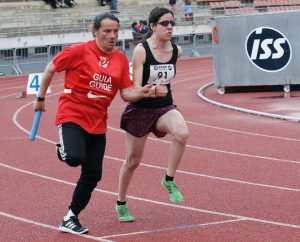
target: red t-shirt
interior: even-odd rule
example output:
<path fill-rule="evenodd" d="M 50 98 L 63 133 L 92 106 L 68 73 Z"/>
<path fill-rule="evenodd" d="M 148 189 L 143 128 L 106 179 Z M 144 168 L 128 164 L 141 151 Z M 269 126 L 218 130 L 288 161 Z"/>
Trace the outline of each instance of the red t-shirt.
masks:
<path fill-rule="evenodd" d="M 94 40 L 66 47 L 56 56 L 52 60 L 55 66 L 56 72 L 66 71 L 64 85 L 67 93 L 62 93 L 59 99 L 59 103 L 56 118 L 56 125 L 67 122 L 74 122 L 88 132 L 92 134 L 98 134 L 105 133 L 107 129 L 106 121 L 108 117 L 107 113 L 107 109 L 119 89 L 124 89 L 132 85 L 129 75 L 129 65 L 126 57 L 121 51 L 116 50 L 109 54 L 101 52 L 97 46 L 95 40 Z"/>

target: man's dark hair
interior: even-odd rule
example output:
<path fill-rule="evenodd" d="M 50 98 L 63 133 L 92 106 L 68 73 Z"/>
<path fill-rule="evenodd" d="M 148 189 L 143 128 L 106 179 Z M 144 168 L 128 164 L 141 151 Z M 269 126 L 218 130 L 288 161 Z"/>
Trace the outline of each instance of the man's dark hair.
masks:
<path fill-rule="evenodd" d="M 101 26 L 102 21 L 105 19 L 109 19 L 115 21 L 117 21 L 119 25 L 120 22 L 118 18 L 114 15 L 111 13 L 107 12 L 107 13 L 97 15 L 94 19 L 93 24 L 92 30 L 93 36 L 94 38 L 95 36 L 94 32 L 98 30 Z"/>

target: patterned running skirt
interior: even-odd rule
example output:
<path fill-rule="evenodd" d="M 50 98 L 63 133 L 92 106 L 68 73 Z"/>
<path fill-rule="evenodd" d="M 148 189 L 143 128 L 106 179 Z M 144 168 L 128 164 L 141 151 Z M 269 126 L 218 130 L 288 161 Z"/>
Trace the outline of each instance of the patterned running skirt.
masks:
<path fill-rule="evenodd" d="M 176 105 L 170 105 L 165 107 L 153 109 L 148 109 L 136 107 L 134 104 L 130 103 L 127 106 L 122 115 L 121 119 L 121 123 L 120 127 L 132 135 L 136 137 L 142 137 L 151 132 L 158 138 L 164 137 L 167 134 L 156 130 L 156 124 L 159 118 L 163 115 L 169 111 L 173 109 L 177 109 Z"/>

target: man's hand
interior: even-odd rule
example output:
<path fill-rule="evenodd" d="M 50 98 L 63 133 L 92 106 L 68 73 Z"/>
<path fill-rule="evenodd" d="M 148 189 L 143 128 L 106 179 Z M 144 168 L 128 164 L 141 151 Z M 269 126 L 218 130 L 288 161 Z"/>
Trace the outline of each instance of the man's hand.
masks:
<path fill-rule="evenodd" d="M 39 101 L 35 100 L 33 104 L 33 107 L 34 111 L 40 110 L 45 111 L 45 102 L 43 101 Z"/>
<path fill-rule="evenodd" d="M 164 85 L 159 84 L 157 85 L 147 84 L 141 88 L 141 90 L 143 94 L 144 98 L 148 98 L 163 97 L 167 95 L 168 91 L 167 87 Z"/>
<path fill-rule="evenodd" d="M 141 87 L 141 92 L 143 96 L 143 98 L 154 98 L 155 96 L 155 89 L 153 85 L 151 84 L 146 84 L 145 86 Z"/>
<path fill-rule="evenodd" d="M 122 89 L 120 91 L 121 97 L 124 101 L 129 102 L 136 102 L 143 98 L 148 98 L 165 97 L 168 92 L 167 86 L 159 84 L 154 86 L 153 84 L 147 84 L 144 86 L 135 86 L 137 87 L 132 86 L 128 88 Z M 40 109 L 45 107 L 43 106 L 38 106 L 38 107 L 35 105 L 40 105 L 35 103 L 33 108 L 37 108 Z"/>

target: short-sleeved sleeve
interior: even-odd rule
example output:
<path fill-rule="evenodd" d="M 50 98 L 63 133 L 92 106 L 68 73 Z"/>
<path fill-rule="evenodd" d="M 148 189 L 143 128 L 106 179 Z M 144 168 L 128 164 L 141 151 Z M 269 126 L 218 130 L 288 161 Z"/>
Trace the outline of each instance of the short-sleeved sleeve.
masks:
<path fill-rule="evenodd" d="M 55 70 L 58 72 L 64 71 L 69 69 L 73 69 L 77 67 L 79 64 L 82 58 L 83 50 L 84 49 L 83 44 L 74 44 L 76 45 L 68 46 L 66 47 L 53 58 L 52 62 L 53 62 L 55 66 Z"/>

